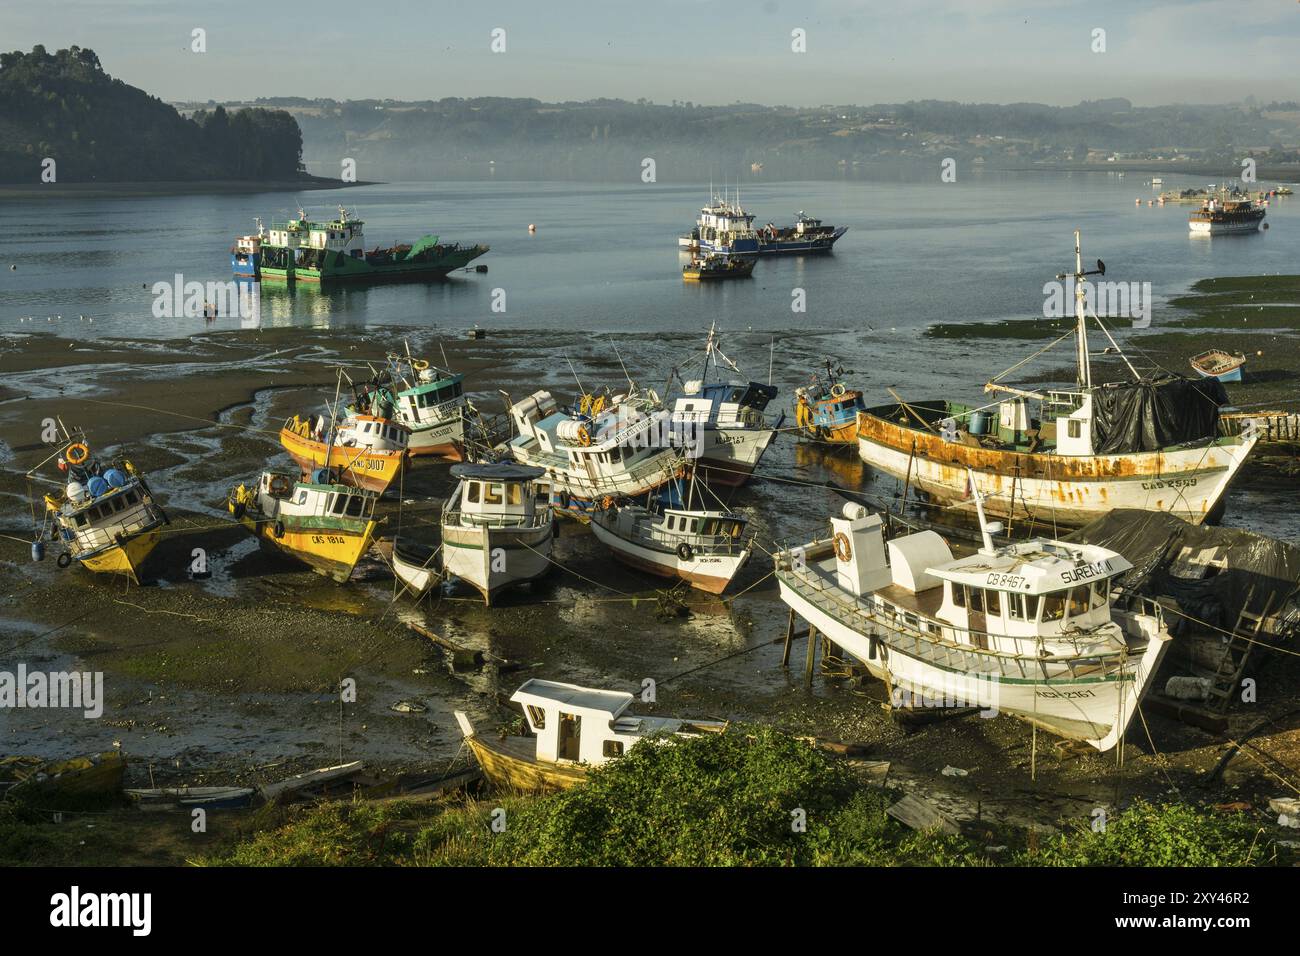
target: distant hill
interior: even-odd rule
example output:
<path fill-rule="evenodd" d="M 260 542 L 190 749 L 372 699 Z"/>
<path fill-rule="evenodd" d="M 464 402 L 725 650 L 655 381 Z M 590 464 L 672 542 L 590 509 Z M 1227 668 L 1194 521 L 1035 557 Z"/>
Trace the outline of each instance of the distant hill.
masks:
<path fill-rule="evenodd" d="M 74 46 L 51 55 L 39 44 L 29 53 L 0 53 L 0 183 L 40 183 L 43 159 L 54 158 L 58 183 L 199 181 L 204 180 L 288 181 L 302 178 L 302 130 L 287 111 L 257 108 L 228 111 L 221 107 L 183 118 L 172 106 L 105 73 L 94 51 Z"/>
<path fill-rule="evenodd" d="M 434 180 L 444 178 L 574 179 L 638 180 L 644 158 L 655 159 L 657 182 L 698 181 L 751 175 L 751 167 L 772 178 L 836 176 L 852 166 L 936 166 L 943 157 L 981 161 L 991 167 L 1118 162 L 1195 164 L 1239 171 L 1242 156 L 1258 156 L 1260 166 L 1295 163 L 1300 157 L 1300 116 L 1285 109 L 1290 104 L 1133 106 L 1126 98 L 1086 101 L 1070 108 L 1031 103 L 992 104 L 928 101 L 860 106 L 783 107 L 742 103 L 710 105 L 605 99 L 550 103 L 535 99 L 503 97 L 343 101 L 289 97 L 260 99 L 248 105 L 281 108 L 293 114 L 303 130 L 305 159 L 311 172 L 337 178 L 343 159 L 355 159 L 359 177 L 389 180 Z M 212 108 L 211 102 L 182 108 Z"/>

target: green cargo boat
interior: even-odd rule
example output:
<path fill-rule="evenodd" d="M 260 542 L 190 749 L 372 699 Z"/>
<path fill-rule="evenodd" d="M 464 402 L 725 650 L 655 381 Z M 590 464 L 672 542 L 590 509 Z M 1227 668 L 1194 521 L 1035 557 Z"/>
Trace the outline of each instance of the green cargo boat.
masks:
<path fill-rule="evenodd" d="M 283 223 L 272 223 L 268 230 L 260 226 L 257 234 L 239 238 L 232 252 L 232 271 L 241 276 L 261 279 L 312 282 L 414 280 L 441 279 L 489 251 L 489 246 L 441 242 L 437 235 L 425 235 L 414 243 L 366 250 L 362 222 L 340 205 L 338 218 L 324 222 L 311 221 L 301 209 L 297 218 Z"/>

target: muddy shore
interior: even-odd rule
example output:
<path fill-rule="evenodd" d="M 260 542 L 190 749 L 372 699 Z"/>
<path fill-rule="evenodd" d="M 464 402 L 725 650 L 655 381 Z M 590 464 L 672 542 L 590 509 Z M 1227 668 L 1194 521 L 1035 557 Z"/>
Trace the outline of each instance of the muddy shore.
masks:
<path fill-rule="evenodd" d="M 659 713 L 767 722 L 796 733 L 867 743 L 874 758 L 893 761 L 893 778 L 938 798 L 960 816 L 978 812 L 1049 823 L 1142 794 L 1211 802 L 1261 799 L 1280 792 L 1262 757 L 1238 756 L 1220 782 L 1204 789 L 1198 783 L 1224 753 L 1224 739 L 1151 713 L 1131 729 L 1122 769 L 1114 757 L 1070 749 L 1010 718 L 941 720 L 908 731 L 884 712 L 884 688 L 817 677 L 805 687 L 801 667 L 779 667 L 786 616 L 762 554 L 739 576 L 728 599 L 688 593 L 686 615 L 662 615 L 659 583 L 616 565 L 581 526 L 565 523 L 556 551 L 559 569 L 540 586 L 488 611 L 469 591 L 448 591 L 421 605 L 394 598 L 394 581 L 380 560 L 368 560 L 348 586 L 337 586 L 301 567 L 263 554 L 223 510 L 225 491 L 269 464 L 287 464 L 276 439 L 280 421 L 298 410 L 319 410 L 334 391 L 336 364 L 359 370 L 407 336 L 414 351 L 443 349 L 486 415 L 500 409 L 499 388 L 518 398 L 544 386 L 568 397 L 575 389 L 567 355 L 588 382 L 615 384 L 623 377 L 618 358 L 574 332 L 551 335 L 540 352 L 536 336 L 503 333 L 472 341 L 430 331 L 280 329 L 197 334 L 169 340 L 84 342 L 46 335 L 3 337 L 0 348 L 0 668 L 103 670 L 108 698 L 103 720 L 50 711 L 0 711 L 0 752 L 66 756 L 121 746 L 131 757 L 130 781 L 209 783 L 264 782 L 341 759 L 364 759 L 376 774 L 438 770 L 462 749 L 451 711 L 464 708 L 485 727 L 508 718 L 494 703 L 530 675 L 635 690 L 646 677 L 657 681 Z M 142 588 L 31 560 L 30 468 L 48 454 L 40 430 L 50 416 L 85 429 L 101 453 L 121 447 L 149 478 L 172 519 Z M 811 538 L 837 501 L 813 486 L 830 478 L 856 488 L 871 479 L 855 456 L 823 452 L 784 435 L 763 466 L 781 481 L 756 481 L 733 496 L 768 548 Z M 1252 741 L 1275 761 L 1300 769 L 1296 693 L 1300 658 L 1260 654 L 1261 702 L 1232 713 L 1230 737 L 1273 714 L 1279 721 Z M 389 526 L 418 536 L 451 486 L 446 464 L 419 462 L 383 506 Z M 520 671 L 454 670 L 436 648 L 405 626 L 408 621 L 524 666 Z M 1294 337 L 1278 332 L 1276 374 L 1248 384 L 1241 401 L 1264 402 L 1293 388 Z M 1187 354 L 1198 333 L 1171 331 L 1143 342 L 1154 353 Z M 696 347 L 695 336 L 630 336 L 623 355 L 653 343 L 678 352 Z M 806 356 L 778 357 L 774 381 L 800 381 L 807 374 Z M 357 681 L 358 701 L 340 706 L 335 688 L 348 676 Z M 428 711 L 406 715 L 390 709 L 398 701 L 418 701 Z M 202 549 L 209 575 L 192 574 L 195 549 Z M 767 335 L 747 344 L 768 353 Z"/>

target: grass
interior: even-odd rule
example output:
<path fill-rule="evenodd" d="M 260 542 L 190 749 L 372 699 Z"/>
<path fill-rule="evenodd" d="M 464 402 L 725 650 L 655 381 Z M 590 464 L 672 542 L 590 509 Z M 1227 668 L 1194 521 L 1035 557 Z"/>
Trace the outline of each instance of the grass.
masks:
<path fill-rule="evenodd" d="M 956 835 L 907 829 L 885 812 L 898 795 L 861 785 L 851 764 L 771 729 L 746 728 L 736 732 L 636 747 L 619 760 L 592 771 L 584 785 L 542 797 L 516 795 L 477 800 L 457 796 L 439 804 L 340 802 L 209 815 L 208 833 L 192 834 L 187 814 L 145 814 L 127 810 L 51 823 L 49 817 L 0 803 L 0 865 L 181 864 L 224 866 L 983 866 L 1259 866 L 1290 862 L 1269 835 L 1272 825 L 1242 813 L 1224 814 L 1180 804 L 1133 803 L 1096 831 L 1088 818 L 1045 838 L 1016 829 L 981 826 L 981 832 Z"/>

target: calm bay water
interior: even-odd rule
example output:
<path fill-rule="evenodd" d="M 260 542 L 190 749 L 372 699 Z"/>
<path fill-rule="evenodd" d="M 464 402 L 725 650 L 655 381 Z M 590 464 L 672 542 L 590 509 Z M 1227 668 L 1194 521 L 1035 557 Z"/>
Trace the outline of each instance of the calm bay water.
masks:
<path fill-rule="evenodd" d="M 201 319 L 154 319 L 151 286 L 181 273 L 187 281 L 228 280 L 228 248 L 234 235 L 253 230 L 254 217 L 282 220 L 302 206 L 321 218 L 341 201 L 365 218 L 368 244 L 410 241 L 424 233 L 491 245 L 487 275 L 462 275 L 446 283 L 338 290 L 264 288 L 262 321 L 284 324 L 471 326 L 505 330 L 686 331 L 716 320 L 723 329 L 786 330 L 798 328 L 915 332 L 936 321 L 1027 317 L 1041 314 L 1043 283 L 1072 263 L 1072 230 L 1082 228 L 1086 260 L 1106 259 L 1109 279 L 1151 282 L 1157 300 L 1179 293 L 1201 276 L 1295 272 L 1300 246 L 1296 204 L 1282 199 L 1269 208 L 1269 230 L 1256 236 L 1192 239 L 1187 232 L 1187 206 L 1135 207 L 1133 199 L 1157 194 L 1138 174 L 987 173 L 946 184 L 933 180 L 751 183 L 742 188 L 742 202 L 764 222 L 788 223 L 798 209 L 851 228 L 832 256 L 762 261 L 751 281 L 700 287 L 682 283 L 676 236 L 691 226 L 709 186 L 507 183 L 390 184 L 324 192 L 6 202 L 0 240 L 0 331 L 44 328 L 67 335 L 173 337 L 205 328 Z M 807 313 L 791 313 L 791 293 L 795 287 L 806 289 Z M 1165 188 L 1206 184 L 1202 178 L 1167 177 Z M 492 312 L 492 289 L 505 290 L 506 313 Z M 236 328 L 233 317 L 207 327 Z"/>

